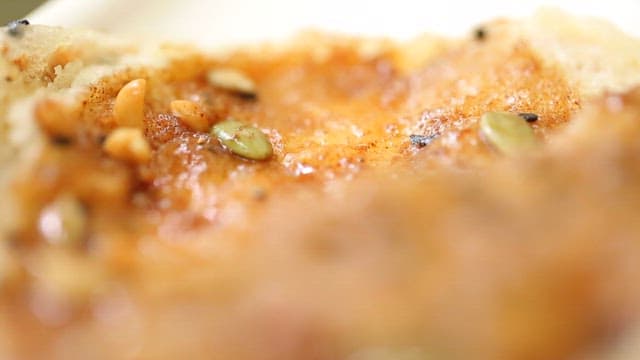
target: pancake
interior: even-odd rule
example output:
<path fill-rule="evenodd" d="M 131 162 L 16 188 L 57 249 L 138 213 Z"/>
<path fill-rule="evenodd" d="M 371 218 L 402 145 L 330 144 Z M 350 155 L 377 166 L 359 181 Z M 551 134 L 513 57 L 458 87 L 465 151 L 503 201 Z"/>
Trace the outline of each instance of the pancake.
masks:
<path fill-rule="evenodd" d="M 543 11 L 529 19 L 491 21 L 459 40 L 427 35 L 408 42 L 306 32 L 289 42 L 210 53 L 185 45 L 150 46 L 95 33 L 33 25 L 17 26 L 17 33 L 1 32 L 0 107 L 2 139 L 0 283 L 0 354 L 4 358 L 75 358 L 196 359 L 477 359 L 634 358 L 623 345 L 637 333 L 640 289 L 636 284 L 640 206 L 640 143 L 640 42 L 605 23 Z"/>

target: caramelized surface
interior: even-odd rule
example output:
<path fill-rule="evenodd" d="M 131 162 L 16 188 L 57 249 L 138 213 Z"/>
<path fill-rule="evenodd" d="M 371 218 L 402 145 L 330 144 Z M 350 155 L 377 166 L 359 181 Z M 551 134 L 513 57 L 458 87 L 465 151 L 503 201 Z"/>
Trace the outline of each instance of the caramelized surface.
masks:
<path fill-rule="evenodd" d="M 390 359 L 408 353 L 415 357 L 546 359 L 582 355 L 629 325 L 637 293 L 628 264 L 640 253 L 634 240 L 640 230 L 632 219 L 640 213 L 637 148 L 635 141 L 620 139 L 624 131 L 611 130 L 601 142 L 594 140 L 603 125 L 596 119 L 624 118 L 627 133 L 635 133 L 640 104 L 637 91 L 617 100 L 621 107 L 612 110 L 604 99 L 583 117 L 591 120 L 572 137 L 556 135 L 580 106 L 580 99 L 556 69 L 543 66 L 526 43 L 489 36 L 488 40 L 464 42 L 413 69 L 398 66 L 400 47 L 384 47 L 374 56 L 357 51 L 357 41 L 337 41 L 322 52 L 296 49 L 266 57 L 243 51 L 224 59 L 195 58 L 160 72 L 133 70 L 102 82 L 82 104 L 81 124 L 70 145 L 48 144 L 31 176 L 16 185 L 24 205 L 25 224 L 12 241 L 11 252 L 20 262 L 0 301 L 0 329 L 9 329 L 11 350 L 26 357 L 80 358 L 90 352 L 106 358 L 336 359 L 391 352 Z M 113 99 L 124 82 L 140 77 L 147 78 L 145 134 L 154 149 L 151 162 L 138 166 L 110 159 L 100 150 L 103 137 L 115 126 L 112 116 Z M 269 135 L 275 155 L 265 162 L 249 161 L 231 154 L 207 133 L 192 132 L 170 114 L 169 103 L 178 98 L 201 103 L 211 125 L 229 116 L 257 125 Z M 543 143 L 555 137 L 568 147 L 544 145 L 538 153 L 507 160 L 478 137 L 477 120 L 486 111 L 534 112 L 541 118 L 531 126 Z M 41 210 L 61 193 L 72 193 L 87 209 L 89 231 L 77 247 L 48 244 L 40 231 Z M 257 85 L 258 99 L 246 99 L 207 84 L 206 70 L 228 66 L 245 72 Z M 435 136 L 434 141 L 422 149 L 410 143 L 409 134 Z"/>

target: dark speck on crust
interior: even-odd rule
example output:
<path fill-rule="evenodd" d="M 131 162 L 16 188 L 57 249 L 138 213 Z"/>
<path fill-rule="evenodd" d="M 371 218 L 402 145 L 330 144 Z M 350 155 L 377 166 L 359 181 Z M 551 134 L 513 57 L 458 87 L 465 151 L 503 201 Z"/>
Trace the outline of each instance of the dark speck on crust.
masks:
<path fill-rule="evenodd" d="M 421 148 L 422 147 L 426 146 L 432 142 L 435 138 L 437 136 L 433 135 L 429 135 L 431 136 L 425 135 L 415 135 L 415 134 L 409 136 L 410 140 L 412 144 L 413 145 Z"/>
<path fill-rule="evenodd" d="M 9 35 L 15 37 L 20 37 L 23 33 L 25 25 L 26 26 L 30 25 L 29 21 L 25 19 L 21 19 L 23 20 L 19 20 L 11 21 L 11 22 L 7 24 L 7 30 Z"/>
<path fill-rule="evenodd" d="M 259 98 L 258 97 L 256 93 L 249 93 L 241 92 L 237 92 L 236 95 L 244 100 L 255 101 Z"/>
<path fill-rule="evenodd" d="M 519 113 L 518 116 L 519 116 L 528 122 L 534 122 L 538 120 L 538 115 L 534 113 Z"/>
<path fill-rule="evenodd" d="M 266 200 L 267 196 L 268 196 L 266 190 L 262 188 L 255 188 L 252 193 L 252 197 L 257 201 L 262 201 Z"/>
<path fill-rule="evenodd" d="M 483 41 L 487 36 L 487 31 L 484 27 L 480 26 L 474 30 L 474 36 L 475 40 L 479 41 Z"/>
<path fill-rule="evenodd" d="M 97 136 L 96 140 L 98 144 L 98 145 L 102 146 L 104 143 L 106 139 L 106 135 L 102 134 L 98 135 L 100 136 Z"/>
<path fill-rule="evenodd" d="M 70 138 L 62 136 L 57 136 L 51 138 L 52 143 L 57 146 L 67 146 L 71 144 L 72 142 L 72 140 Z"/>

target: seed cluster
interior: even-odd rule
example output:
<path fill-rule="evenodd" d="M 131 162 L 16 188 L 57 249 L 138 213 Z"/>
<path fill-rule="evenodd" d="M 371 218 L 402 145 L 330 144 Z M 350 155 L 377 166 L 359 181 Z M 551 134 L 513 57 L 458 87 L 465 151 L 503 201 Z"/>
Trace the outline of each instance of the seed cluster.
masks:
<path fill-rule="evenodd" d="M 117 128 L 107 136 L 103 146 L 104 151 L 113 157 L 135 163 L 144 163 L 150 160 L 151 154 L 151 148 L 142 131 L 144 120 L 146 81 L 142 79 L 136 79 L 124 85 L 117 95 L 114 104 L 113 115 Z M 210 131 L 211 135 L 215 136 L 224 147 L 236 155 L 253 160 L 265 160 L 272 156 L 273 148 L 266 134 L 256 127 L 231 118 L 221 122 L 210 128 L 209 118 L 200 105 L 193 101 L 177 99 L 170 103 L 171 113 L 192 130 L 201 132 Z M 214 86 L 247 97 L 256 97 L 256 84 L 245 74 L 234 69 L 223 69 L 212 70 L 207 76 L 209 83 Z"/>
<path fill-rule="evenodd" d="M 145 115 L 145 100 L 147 83 L 145 79 L 140 78 L 129 81 L 121 88 L 115 97 L 112 115 L 116 128 L 107 135 L 102 143 L 102 150 L 111 157 L 136 164 L 145 164 L 151 159 L 152 149 L 143 132 Z M 178 99 L 170 103 L 171 113 L 190 129 L 200 132 L 207 132 L 216 137 L 222 146 L 238 156 L 253 160 L 264 160 L 272 157 L 273 149 L 268 136 L 256 127 L 236 119 L 229 118 L 211 127 L 209 122 L 210 118 L 197 102 Z M 53 139 L 61 139 L 68 144 L 76 132 L 78 116 L 69 116 L 71 110 L 64 107 L 62 103 L 47 100 L 42 102 L 36 109 L 36 116 L 41 127 L 49 133 Z M 246 75 L 234 69 L 216 69 L 207 74 L 210 84 L 241 95 L 255 97 L 256 89 L 254 82 Z"/>

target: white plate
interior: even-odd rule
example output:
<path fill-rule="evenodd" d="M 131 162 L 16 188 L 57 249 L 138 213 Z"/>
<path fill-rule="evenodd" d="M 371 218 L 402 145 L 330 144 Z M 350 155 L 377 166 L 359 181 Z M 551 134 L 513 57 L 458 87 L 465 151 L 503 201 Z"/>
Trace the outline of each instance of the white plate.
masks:
<path fill-rule="evenodd" d="M 454 35 L 464 34 L 476 24 L 500 16 L 527 16 L 541 6 L 554 6 L 575 14 L 597 16 L 611 21 L 627 32 L 640 36 L 640 0 L 563 0 L 503 1 L 481 0 L 474 1 L 458 0 L 435 1 L 417 0 L 366 1 L 356 0 L 319 0 L 315 1 L 293 0 L 179 0 L 51 0 L 29 16 L 34 23 L 99 29 L 114 33 L 154 40 L 171 40 L 195 42 L 205 46 L 225 45 L 283 38 L 302 29 L 314 28 L 356 34 L 381 35 L 399 38 L 408 38 L 427 32 Z"/>

